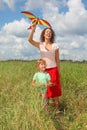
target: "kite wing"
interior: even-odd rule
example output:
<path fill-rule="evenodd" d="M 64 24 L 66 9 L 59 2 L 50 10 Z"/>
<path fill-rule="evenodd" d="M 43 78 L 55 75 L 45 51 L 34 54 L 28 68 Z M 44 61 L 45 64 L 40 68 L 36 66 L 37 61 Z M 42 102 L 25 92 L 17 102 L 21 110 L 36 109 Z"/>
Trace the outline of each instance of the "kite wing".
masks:
<path fill-rule="evenodd" d="M 47 21 L 43 19 L 39 19 L 38 22 L 38 24 L 45 25 L 43 26 L 51 27 L 51 26 L 48 21 Z"/>
<path fill-rule="evenodd" d="M 22 13 L 32 21 L 32 23 L 35 23 L 43 25 L 49 27 L 51 27 L 51 25 L 49 24 L 50 23 L 45 20 L 37 18 L 35 15 L 30 12 L 24 11 L 20 12 Z M 30 28 L 31 28 L 31 27 L 30 26 Z"/>
<path fill-rule="evenodd" d="M 22 11 L 21 13 L 22 13 L 31 20 L 33 21 L 33 20 L 37 19 L 35 15 L 31 13 L 26 11 Z"/>

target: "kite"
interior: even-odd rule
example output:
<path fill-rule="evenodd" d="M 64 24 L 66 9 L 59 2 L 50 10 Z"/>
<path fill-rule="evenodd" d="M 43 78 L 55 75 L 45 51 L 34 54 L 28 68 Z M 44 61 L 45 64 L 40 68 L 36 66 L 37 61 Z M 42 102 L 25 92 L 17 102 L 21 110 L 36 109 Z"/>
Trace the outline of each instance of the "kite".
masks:
<path fill-rule="evenodd" d="M 51 27 L 51 26 L 48 21 L 45 21 L 47 20 L 37 18 L 35 15 L 30 12 L 24 11 L 20 12 L 22 13 L 31 20 L 34 25 L 34 23 L 42 25 L 49 27 Z M 27 29 L 31 29 L 32 26 L 31 26 Z"/>

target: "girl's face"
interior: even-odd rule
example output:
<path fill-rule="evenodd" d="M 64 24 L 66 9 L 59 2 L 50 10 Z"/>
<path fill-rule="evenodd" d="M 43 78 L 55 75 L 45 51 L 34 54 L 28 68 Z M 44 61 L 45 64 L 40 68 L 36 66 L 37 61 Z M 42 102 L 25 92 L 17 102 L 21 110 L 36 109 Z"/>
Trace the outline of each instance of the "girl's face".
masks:
<path fill-rule="evenodd" d="M 46 66 L 43 62 L 41 63 L 40 63 L 38 67 L 40 71 L 40 72 L 44 72 L 46 68 Z"/>
<path fill-rule="evenodd" d="M 47 39 L 51 39 L 52 35 L 52 31 L 50 29 L 46 29 L 44 35 L 45 38 Z"/>

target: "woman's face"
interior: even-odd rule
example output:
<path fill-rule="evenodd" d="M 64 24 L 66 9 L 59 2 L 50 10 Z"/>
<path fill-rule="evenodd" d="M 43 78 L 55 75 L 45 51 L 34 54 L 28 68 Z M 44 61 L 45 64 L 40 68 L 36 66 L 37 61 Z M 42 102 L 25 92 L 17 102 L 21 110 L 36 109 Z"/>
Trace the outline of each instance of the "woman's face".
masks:
<path fill-rule="evenodd" d="M 45 39 L 51 39 L 52 33 L 53 32 L 49 29 L 46 29 L 44 35 Z"/>

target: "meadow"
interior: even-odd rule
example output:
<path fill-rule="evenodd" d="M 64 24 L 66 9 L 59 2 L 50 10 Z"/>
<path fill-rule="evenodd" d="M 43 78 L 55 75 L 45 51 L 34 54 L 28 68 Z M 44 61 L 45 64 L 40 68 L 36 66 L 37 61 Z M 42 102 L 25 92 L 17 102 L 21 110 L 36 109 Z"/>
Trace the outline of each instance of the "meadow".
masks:
<path fill-rule="evenodd" d="M 37 61 L 24 62 L 26 61 L 1 61 L 0 64 L 0 130 L 87 130 L 87 62 L 79 62 L 65 61 L 61 61 L 61 79 L 62 91 L 62 95 L 60 98 L 60 109 L 59 113 L 55 111 L 53 101 L 54 100 L 50 99 L 49 109 L 46 113 L 42 108 L 41 103 L 41 98 L 39 93 L 38 92 L 36 87 L 32 87 L 31 82 L 33 75 L 37 70 L 36 69 L 35 62 Z"/>

